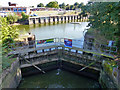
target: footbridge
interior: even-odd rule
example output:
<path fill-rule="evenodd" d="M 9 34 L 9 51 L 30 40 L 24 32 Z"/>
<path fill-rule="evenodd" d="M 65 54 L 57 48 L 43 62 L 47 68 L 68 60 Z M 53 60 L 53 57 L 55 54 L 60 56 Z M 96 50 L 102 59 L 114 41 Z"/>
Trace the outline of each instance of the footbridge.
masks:
<path fill-rule="evenodd" d="M 21 67 L 22 68 L 33 66 L 39 70 L 43 72 L 40 68 L 35 65 L 43 64 L 49 62 L 57 62 L 62 63 L 63 61 L 73 63 L 82 66 L 79 70 L 80 71 L 85 70 L 83 69 L 89 68 L 100 71 L 101 68 L 101 64 L 103 60 L 110 60 L 114 59 L 113 52 L 117 52 L 117 48 L 115 47 L 109 47 L 106 45 L 98 44 L 100 43 L 95 43 L 90 41 L 74 39 L 58 38 L 50 38 L 52 39 L 37 40 L 26 42 L 17 42 L 9 46 L 11 46 L 10 48 L 14 51 L 12 51 L 7 55 L 14 55 L 14 57 L 18 57 L 20 61 Z M 86 46 L 89 46 L 89 48 L 86 48 Z M 107 50 L 105 49 L 104 48 L 108 48 Z M 103 46 L 105 47 L 103 48 L 102 48 Z M 113 48 L 115 49 L 112 49 Z"/>

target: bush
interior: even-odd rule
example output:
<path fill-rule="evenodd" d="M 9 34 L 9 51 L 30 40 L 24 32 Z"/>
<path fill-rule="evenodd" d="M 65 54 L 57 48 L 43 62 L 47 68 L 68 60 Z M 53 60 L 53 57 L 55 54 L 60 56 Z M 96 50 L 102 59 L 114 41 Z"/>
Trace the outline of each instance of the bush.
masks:
<path fill-rule="evenodd" d="M 28 20 L 29 16 L 30 15 L 27 15 L 23 12 L 21 13 L 22 17 L 21 21 L 23 21 Z"/>
<path fill-rule="evenodd" d="M 2 33 L 0 37 L 2 40 L 2 46 L 5 47 L 3 46 L 7 47 L 4 49 L 8 49 L 10 46 L 9 47 L 10 43 L 13 43 L 15 38 L 17 38 L 19 34 L 18 32 L 18 28 L 17 30 L 16 26 L 13 26 L 9 25 L 9 24 L 6 18 L 4 18 L 0 17 L 0 22 L 1 26 L 0 29 L 1 31 L 0 32 Z"/>
<path fill-rule="evenodd" d="M 7 21 L 11 24 L 15 23 L 16 21 L 17 23 L 18 17 L 16 14 L 11 15 L 13 14 L 9 14 L 6 18 L 7 18 Z"/>

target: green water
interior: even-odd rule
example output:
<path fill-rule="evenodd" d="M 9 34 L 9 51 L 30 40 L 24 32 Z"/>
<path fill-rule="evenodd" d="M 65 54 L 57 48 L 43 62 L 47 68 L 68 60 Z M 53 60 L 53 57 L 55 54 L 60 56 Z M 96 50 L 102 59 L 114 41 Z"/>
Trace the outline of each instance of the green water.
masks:
<path fill-rule="evenodd" d="M 83 40 L 84 37 L 83 34 L 84 29 L 86 29 L 89 27 L 86 27 L 88 23 L 89 22 L 81 22 L 81 24 L 76 24 L 66 23 L 51 25 L 39 25 L 41 24 L 33 25 L 21 25 L 17 27 L 20 29 L 19 33 L 20 31 L 20 35 L 25 34 L 29 32 L 30 32 L 36 36 L 36 40 L 39 40 L 51 38 L 66 38 L 75 39 L 79 39 Z"/>
<path fill-rule="evenodd" d="M 23 78 L 21 83 L 18 88 L 100 88 L 99 83 L 96 81 L 89 78 L 84 77 L 70 72 L 61 70 L 59 69 L 51 71 L 44 73 L 46 74 L 39 74 Z"/>

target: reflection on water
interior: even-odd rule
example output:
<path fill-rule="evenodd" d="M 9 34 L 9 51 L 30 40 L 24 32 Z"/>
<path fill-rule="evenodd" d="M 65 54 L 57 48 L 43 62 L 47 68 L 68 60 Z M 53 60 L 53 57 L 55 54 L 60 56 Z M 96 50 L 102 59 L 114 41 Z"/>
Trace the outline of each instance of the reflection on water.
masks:
<path fill-rule="evenodd" d="M 70 72 L 65 71 L 58 69 L 56 70 L 52 70 L 54 71 L 47 72 L 44 74 L 40 74 L 27 77 L 23 78 L 22 82 L 19 87 L 20 88 L 100 88 L 99 84 L 98 82 L 88 78 L 81 76 L 78 75 Z"/>
<path fill-rule="evenodd" d="M 30 33 L 35 34 L 36 38 L 36 40 L 40 40 L 45 39 L 58 37 L 59 38 L 63 38 L 78 39 L 83 40 L 83 33 L 84 29 L 86 29 L 89 27 L 86 27 L 88 23 L 89 22 L 83 22 L 80 24 L 74 24 L 66 23 L 62 24 L 48 25 L 43 26 L 39 25 L 35 27 L 35 25 L 26 25 L 18 26 L 20 30 L 21 35 L 22 34 L 24 33 L 24 34 L 28 32 L 32 32 Z"/>

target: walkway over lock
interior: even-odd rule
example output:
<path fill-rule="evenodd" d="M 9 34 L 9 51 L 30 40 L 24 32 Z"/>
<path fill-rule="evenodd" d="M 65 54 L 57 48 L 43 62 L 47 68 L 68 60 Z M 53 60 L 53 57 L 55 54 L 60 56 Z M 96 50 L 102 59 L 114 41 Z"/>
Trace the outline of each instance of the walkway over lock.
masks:
<path fill-rule="evenodd" d="M 78 71 L 81 71 L 88 67 L 96 70 L 100 71 L 102 61 L 108 59 L 110 60 L 114 58 L 112 54 L 104 52 L 104 53 L 99 50 L 97 50 L 95 44 L 91 45 L 89 49 L 83 47 L 85 46 L 83 45 L 92 44 L 93 43 L 85 40 L 84 41 L 82 40 L 68 39 L 71 40 L 72 40 L 72 47 L 66 46 L 65 40 L 67 39 L 65 38 L 52 38 L 50 39 L 42 40 L 38 40 L 26 42 L 21 42 L 15 43 L 15 45 L 16 47 L 10 47 L 15 51 L 10 52 L 9 55 L 11 55 L 11 54 L 16 56 L 17 55 L 20 59 L 21 67 L 21 68 L 33 66 L 39 70 L 43 72 L 45 72 L 41 70 L 43 69 L 38 68 L 36 65 L 53 61 L 60 61 L 58 60 L 66 61 L 83 66 L 85 68 L 82 68 Z M 22 56 L 24 58 L 21 58 L 18 56 Z M 14 46 L 14 44 L 12 44 L 13 46 Z M 98 44 L 97 45 L 98 47 Z"/>
<path fill-rule="evenodd" d="M 14 54 L 16 55 L 20 53 L 22 54 L 22 53 L 26 54 L 25 53 L 35 52 L 39 51 L 40 52 L 50 51 L 56 49 L 56 48 L 61 49 L 59 48 L 64 49 L 71 52 L 86 53 L 97 55 L 107 57 L 112 59 L 113 57 L 114 59 L 113 54 L 110 53 L 114 52 L 112 53 L 116 52 L 115 53 L 117 52 L 117 48 L 115 46 L 111 47 L 106 46 L 108 45 L 103 45 L 98 43 L 94 43 L 90 41 L 82 40 L 74 39 L 70 39 L 68 40 L 72 40 L 72 47 L 66 46 L 64 40 L 66 39 L 64 38 L 53 38 L 49 39 L 41 40 L 36 40 L 24 42 L 17 42 L 9 46 L 12 46 L 10 47 L 13 51 L 8 54 L 11 55 L 9 54 Z M 53 40 L 51 41 L 47 43 L 46 44 L 46 40 Z M 85 48 L 84 46 L 88 46 L 90 48 Z M 112 49 L 113 47 L 113 51 Z"/>

